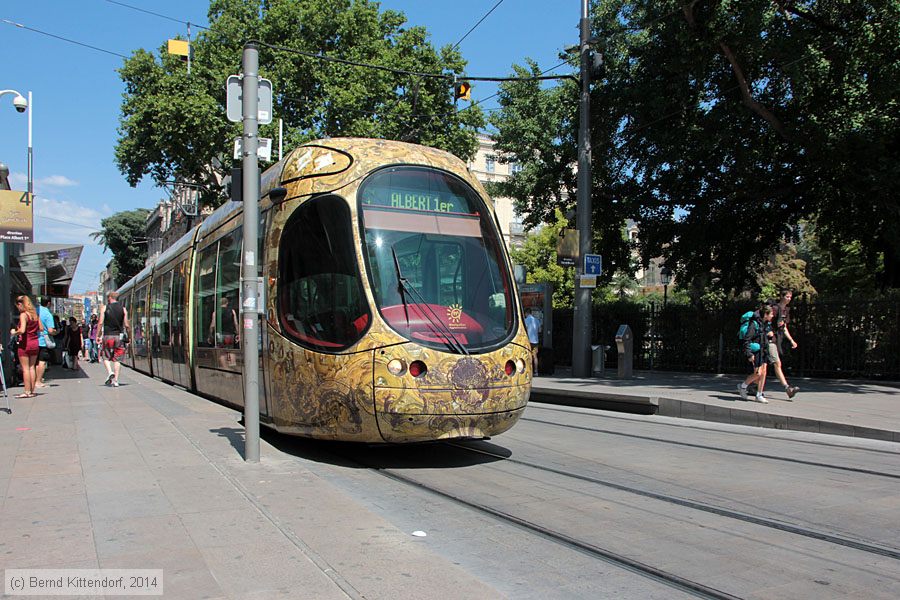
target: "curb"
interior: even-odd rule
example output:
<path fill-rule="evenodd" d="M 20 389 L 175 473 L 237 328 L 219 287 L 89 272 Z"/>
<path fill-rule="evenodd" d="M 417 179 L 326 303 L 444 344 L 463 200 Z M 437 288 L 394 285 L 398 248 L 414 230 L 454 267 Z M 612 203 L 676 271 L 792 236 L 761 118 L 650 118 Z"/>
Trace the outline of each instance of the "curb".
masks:
<path fill-rule="evenodd" d="M 663 397 L 563 390 L 554 390 L 543 388 L 532 388 L 531 399 L 541 403 L 617 411 L 625 413 L 662 416 L 774 429 L 809 432 L 854 437 L 893 442 L 900 442 L 900 431 L 895 431 L 858 426 L 842 423 L 797 417 L 714 405 Z"/>

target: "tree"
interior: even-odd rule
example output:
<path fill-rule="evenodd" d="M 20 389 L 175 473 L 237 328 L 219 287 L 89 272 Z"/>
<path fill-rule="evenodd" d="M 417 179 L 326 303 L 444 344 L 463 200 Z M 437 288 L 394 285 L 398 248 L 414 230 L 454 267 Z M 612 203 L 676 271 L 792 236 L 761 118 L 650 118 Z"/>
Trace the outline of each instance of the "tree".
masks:
<path fill-rule="evenodd" d="M 867 265 L 863 248 L 859 240 L 846 243 L 828 243 L 822 240 L 818 230 L 813 224 L 807 224 L 803 229 L 803 234 L 798 250 L 798 256 L 805 260 L 810 281 L 819 293 L 827 297 L 845 297 L 859 294 L 869 296 L 878 293 L 878 278 L 884 264 L 878 264 L 874 270 Z"/>
<path fill-rule="evenodd" d="M 242 125 L 226 121 L 223 86 L 228 75 L 241 72 L 241 51 L 246 40 L 260 40 L 260 75 L 273 80 L 275 115 L 284 119 L 287 148 L 308 140 L 332 136 L 361 136 L 403 140 L 445 149 L 466 160 L 477 151 L 476 130 L 483 125 L 483 112 L 476 106 L 457 111 L 453 101 L 451 77 L 463 73 L 466 63 L 459 52 L 449 45 L 435 50 L 424 27 L 406 27 L 403 13 L 379 10 L 379 3 L 368 0 L 320 0 L 264 1 L 212 0 L 209 11 L 210 27 L 193 42 L 194 56 L 189 77 L 184 62 L 159 50 L 158 56 L 146 50 L 135 51 L 119 72 L 125 84 L 116 157 L 117 165 L 132 186 L 148 175 L 159 185 L 177 178 L 206 186 L 205 202 L 216 202 L 232 139 L 240 135 Z M 447 79 L 377 70 L 312 58 L 310 54 L 320 54 L 339 59 L 386 66 L 404 71 L 443 74 Z M 260 136 L 275 137 L 278 125 L 261 126 Z"/>
<path fill-rule="evenodd" d="M 601 41 L 604 70 L 592 90 L 593 223 L 597 228 L 631 215 L 639 224 L 641 257 L 663 256 L 667 264 L 676 266 L 680 282 L 710 282 L 728 292 L 753 287 L 756 274 L 782 243 L 797 241 L 801 219 L 814 223 L 824 238 L 842 246 L 858 244 L 860 261 L 872 272 L 880 268 L 883 285 L 900 286 L 900 209 L 894 187 L 900 173 L 900 5 L 897 0 L 735 2 L 728 0 L 616 0 L 593 4 L 593 35 Z M 491 118 L 499 133 L 499 147 L 526 167 L 508 183 L 507 191 L 539 216 L 547 214 L 543 206 L 570 202 L 548 197 L 539 186 L 556 184 L 572 199 L 577 89 L 568 82 L 550 90 L 516 83 L 501 88 L 501 110 Z M 533 148 L 515 138 L 529 135 Z"/>
<path fill-rule="evenodd" d="M 562 267 L 557 264 L 556 248 L 560 233 L 566 226 L 566 220 L 561 214 L 557 212 L 552 223 L 543 227 L 529 235 L 522 246 L 511 250 L 511 257 L 514 263 L 525 266 L 527 273 L 527 282 L 532 283 L 550 283 L 553 287 L 553 304 L 554 308 L 572 307 L 574 294 L 574 269 L 570 267 Z"/>
<path fill-rule="evenodd" d="M 115 265 L 115 279 L 117 286 L 121 286 L 144 268 L 147 255 L 147 246 L 144 240 L 146 221 L 150 211 L 146 209 L 137 209 L 129 211 L 120 212 L 101 220 L 102 230 L 91 234 L 94 239 L 99 241 L 104 247 L 112 252 Z"/>
<path fill-rule="evenodd" d="M 807 275 L 807 262 L 799 256 L 797 248 L 792 244 L 782 244 L 777 253 L 766 262 L 758 276 L 758 283 L 766 292 L 766 298 L 777 298 L 781 289 L 791 289 L 795 295 L 806 294 L 817 294 L 817 290 L 812 284 Z M 774 289 L 774 293 L 769 291 Z"/>

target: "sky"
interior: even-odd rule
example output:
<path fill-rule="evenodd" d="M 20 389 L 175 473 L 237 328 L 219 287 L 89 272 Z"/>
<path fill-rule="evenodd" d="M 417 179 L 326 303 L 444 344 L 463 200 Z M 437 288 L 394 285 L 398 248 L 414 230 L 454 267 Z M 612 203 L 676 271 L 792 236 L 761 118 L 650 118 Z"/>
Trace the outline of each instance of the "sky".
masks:
<path fill-rule="evenodd" d="M 31 90 L 35 195 L 35 242 L 84 244 L 84 250 L 69 293 L 79 293 L 98 288 L 99 275 L 111 257 L 89 235 L 100 229 L 100 220 L 117 212 L 141 207 L 152 208 L 168 195 L 146 180 L 133 189 L 119 172 L 113 158 L 124 88 L 116 70 L 134 49 L 156 49 L 169 38 L 186 34 L 186 25 L 175 20 L 207 25 L 208 0 L 35 0 L 20 3 L 9 0 L 0 9 L 0 90 L 13 89 L 25 95 Z M 559 64 L 559 51 L 577 43 L 581 0 L 431 0 L 383 0 L 380 7 L 404 12 L 410 25 L 425 25 L 435 46 L 460 43 L 460 49 L 469 63 L 468 76 L 505 76 L 528 56 L 545 69 Z M 10 166 L 12 189 L 26 189 L 28 118 L 14 110 L 11 95 L 0 96 L 0 161 Z M 472 88 L 473 101 L 484 99 L 496 92 L 496 85 L 479 82 Z M 6 20 L 95 48 L 90 48 L 11 25 Z M 487 110 L 497 106 L 495 97 L 480 105 Z M 169 19 L 132 9 L 121 4 L 155 12 Z M 471 33 L 465 34 L 493 9 Z"/>

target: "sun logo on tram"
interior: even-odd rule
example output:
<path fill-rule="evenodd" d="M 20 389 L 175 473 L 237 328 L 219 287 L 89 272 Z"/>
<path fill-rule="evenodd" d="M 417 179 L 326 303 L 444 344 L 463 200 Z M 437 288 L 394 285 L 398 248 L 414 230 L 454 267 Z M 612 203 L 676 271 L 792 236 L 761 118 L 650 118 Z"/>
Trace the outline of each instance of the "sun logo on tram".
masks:
<path fill-rule="evenodd" d="M 448 322 L 453 325 L 458 325 L 460 322 L 462 314 L 462 306 L 459 304 L 451 304 L 447 310 L 447 314 Z"/>

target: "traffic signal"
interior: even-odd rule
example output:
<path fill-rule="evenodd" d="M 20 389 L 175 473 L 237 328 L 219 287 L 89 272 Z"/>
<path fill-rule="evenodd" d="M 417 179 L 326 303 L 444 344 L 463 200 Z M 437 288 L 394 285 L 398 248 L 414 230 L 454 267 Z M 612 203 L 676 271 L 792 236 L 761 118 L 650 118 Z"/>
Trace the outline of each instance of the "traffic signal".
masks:
<path fill-rule="evenodd" d="M 454 84 L 454 100 L 462 99 L 467 101 L 471 101 L 471 84 L 467 81 L 462 81 Z"/>

